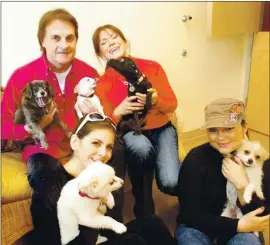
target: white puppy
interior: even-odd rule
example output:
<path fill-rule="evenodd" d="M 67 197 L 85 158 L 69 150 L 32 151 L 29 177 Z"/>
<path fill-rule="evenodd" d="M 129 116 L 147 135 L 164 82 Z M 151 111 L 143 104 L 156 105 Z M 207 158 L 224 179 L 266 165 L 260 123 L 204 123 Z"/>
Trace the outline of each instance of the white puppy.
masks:
<path fill-rule="evenodd" d="M 263 148 L 259 142 L 253 142 L 245 140 L 242 143 L 241 147 L 237 150 L 237 155 L 243 163 L 245 167 L 249 182 L 248 186 L 245 188 L 244 195 L 244 199 L 246 203 L 250 203 L 253 193 L 255 192 L 259 198 L 263 200 L 265 199 L 263 194 L 262 187 L 262 182 L 263 172 L 262 170 L 265 159 L 266 161 L 269 157 L 269 153 Z"/>
<path fill-rule="evenodd" d="M 96 89 L 98 79 L 94 78 L 85 77 L 81 79 L 74 89 L 74 93 L 76 93 L 78 94 L 77 99 L 77 101 L 75 105 L 75 109 L 79 118 L 83 118 L 83 114 L 78 105 L 83 103 L 84 100 L 88 100 L 92 105 L 100 114 L 104 115 L 103 108 L 101 105 L 99 98 L 95 95 L 95 87 Z"/>
<path fill-rule="evenodd" d="M 115 172 L 113 168 L 101 162 L 90 163 L 86 169 L 82 171 L 78 177 L 68 182 L 63 188 L 59 199 L 57 205 L 58 218 L 59 222 L 61 238 L 61 243 L 65 245 L 79 235 L 79 224 L 96 229 L 110 229 L 119 234 L 126 232 L 126 226 L 110 217 L 104 215 L 104 203 L 108 208 L 112 209 L 115 204 L 113 196 L 111 192 L 117 190 L 123 186 L 123 180 L 115 176 Z M 96 245 L 107 240 L 105 237 L 99 236 Z"/>
<path fill-rule="evenodd" d="M 269 153 L 263 148 L 259 142 L 252 142 L 247 140 L 243 140 L 241 146 L 236 150 L 235 155 L 240 158 L 245 167 L 246 172 L 248 177 L 249 183 L 244 191 L 244 199 L 246 203 L 250 203 L 253 193 L 255 192 L 259 198 L 263 200 L 264 196 L 262 190 L 262 179 L 263 173 L 262 168 L 265 160 L 269 158 Z M 241 211 L 238 207 L 236 203 L 237 199 L 237 191 L 235 187 L 231 182 L 227 181 L 226 192 L 227 190 L 227 198 L 228 200 L 221 216 L 240 219 L 243 215 Z"/>

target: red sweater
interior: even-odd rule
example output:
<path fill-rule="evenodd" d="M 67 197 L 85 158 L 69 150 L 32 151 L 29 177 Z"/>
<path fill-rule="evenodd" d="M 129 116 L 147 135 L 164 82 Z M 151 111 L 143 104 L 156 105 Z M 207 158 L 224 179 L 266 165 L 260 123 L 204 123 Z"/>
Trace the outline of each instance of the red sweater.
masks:
<path fill-rule="evenodd" d="M 148 129 L 158 128 L 166 124 L 170 120 L 168 113 L 174 112 L 177 106 L 177 100 L 175 95 L 170 85 L 167 77 L 161 65 L 153 61 L 140 59 L 132 57 L 138 67 L 147 78 L 152 83 L 152 87 L 157 90 L 158 96 L 158 101 L 156 106 L 152 107 L 148 113 L 146 117 L 147 124 L 144 128 L 145 130 Z M 113 112 L 116 107 L 127 97 L 127 93 L 128 87 L 125 83 L 125 78 L 112 68 L 108 68 L 104 74 L 100 78 L 96 90 L 96 95 L 100 98 L 102 106 L 104 107 L 104 113 L 109 116 L 113 119 L 116 124 L 119 121 L 112 116 Z"/>
<path fill-rule="evenodd" d="M 74 59 L 72 63 L 72 68 L 66 78 L 65 91 L 65 96 L 62 95 L 55 73 L 47 66 L 45 55 L 42 55 L 41 57 L 24 66 L 19 68 L 13 73 L 8 82 L 4 91 L 1 104 L 2 116 L 1 138 L 18 141 L 22 141 L 32 136 L 24 130 L 24 125 L 17 125 L 13 123 L 14 117 L 14 113 L 21 103 L 23 89 L 28 82 L 34 80 L 45 80 L 55 88 L 55 99 L 61 120 L 65 123 L 71 131 L 74 131 L 78 121 L 74 106 L 78 95 L 74 93 L 74 88 L 81 78 L 86 77 L 98 77 L 96 70 L 84 62 L 77 59 Z M 65 133 L 60 127 L 51 124 L 43 130 L 45 134 L 49 146 L 47 150 L 40 147 L 40 145 L 27 145 L 22 152 L 22 157 L 26 162 L 30 155 L 37 153 L 46 153 L 56 158 L 60 158 L 68 155 L 71 151 L 69 140 L 65 137 Z"/>

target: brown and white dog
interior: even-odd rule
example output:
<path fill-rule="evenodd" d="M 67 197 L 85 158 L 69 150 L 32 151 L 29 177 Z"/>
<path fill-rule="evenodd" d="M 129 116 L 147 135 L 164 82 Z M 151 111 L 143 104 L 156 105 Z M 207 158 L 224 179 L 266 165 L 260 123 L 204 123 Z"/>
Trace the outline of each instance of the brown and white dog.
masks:
<path fill-rule="evenodd" d="M 250 203 L 254 191 L 258 197 L 263 200 L 265 199 L 262 189 L 262 178 L 264 174 L 263 169 L 264 162 L 269 158 L 269 153 L 263 148 L 259 142 L 253 141 L 243 140 L 241 146 L 236 150 L 234 154 L 241 160 L 245 167 L 245 170 L 247 174 L 249 183 L 246 187 L 244 191 L 244 199 L 246 203 Z M 237 199 L 237 191 L 235 187 L 231 182 L 227 181 L 226 192 L 227 190 L 227 198 L 228 200 L 221 216 L 240 219 L 243 215 L 236 203 Z"/>
<path fill-rule="evenodd" d="M 54 101 L 54 91 L 53 87 L 49 85 L 47 81 L 41 80 L 33 80 L 26 85 L 22 92 L 22 99 L 21 106 L 16 110 L 14 120 L 14 124 L 27 124 L 32 130 L 32 136 L 35 140 L 39 139 L 41 146 L 46 149 L 48 148 L 48 144 L 44 133 L 42 129 L 40 128 L 39 124 L 43 116 L 48 113 L 50 107 L 53 102 L 56 105 Z M 60 119 L 57 112 L 56 112 L 53 119 L 53 123 L 61 127 L 65 132 L 68 137 L 70 137 L 71 133 L 66 126 Z"/>

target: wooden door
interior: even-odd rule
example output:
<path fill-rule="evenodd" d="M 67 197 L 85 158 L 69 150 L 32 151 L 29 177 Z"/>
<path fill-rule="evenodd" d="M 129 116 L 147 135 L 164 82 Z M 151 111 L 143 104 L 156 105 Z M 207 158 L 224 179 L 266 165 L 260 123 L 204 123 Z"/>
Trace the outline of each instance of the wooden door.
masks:
<path fill-rule="evenodd" d="M 269 136 L 269 32 L 260 32 L 254 35 L 254 42 L 253 46 L 251 67 L 250 76 L 248 96 L 247 105 L 247 120 L 251 129 Z"/>
<path fill-rule="evenodd" d="M 250 33 L 260 30 L 261 17 L 262 7 L 262 2 L 208 2 L 207 4 L 208 20 L 207 18 L 208 30 L 208 34 L 214 36 L 220 36 L 237 34 Z"/>

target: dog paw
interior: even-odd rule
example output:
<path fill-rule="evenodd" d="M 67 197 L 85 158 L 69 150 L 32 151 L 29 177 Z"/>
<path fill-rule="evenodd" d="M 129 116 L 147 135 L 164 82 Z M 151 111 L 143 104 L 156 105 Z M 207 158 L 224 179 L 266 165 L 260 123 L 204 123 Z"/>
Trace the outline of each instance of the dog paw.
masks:
<path fill-rule="evenodd" d="M 72 132 L 67 131 L 66 134 L 67 137 L 70 138 L 71 138 L 72 134 Z"/>
<path fill-rule="evenodd" d="M 41 147 L 45 149 L 46 151 L 48 148 L 48 143 L 45 141 L 40 141 L 41 145 Z"/>
<path fill-rule="evenodd" d="M 66 233 L 61 233 L 61 241 L 62 245 L 66 245 L 67 244 L 78 236 L 80 232 L 79 230 L 75 230 L 77 231 L 73 231 Z"/>
<path fill-rule="evenodd" d="M 246 203 L 250 203 L 250 202 L 252 198 L 252 194 L 248 192 L 244 192 L 244 199 Z"/>
<path fill-rule="evenodd" d="M 83 116 L 82 112 L 78 112 L 77 110 L 77 115 L 80 120 Z"/>
<path fill-rule="evenodd" d="M 257 195 L 261 200 L 265 200 L 264 194 L 260 191 L 261 192 L 256 192 Z"/>
<path fill-rule="evenodd" d="M 107 241 L 108 239 L 105 237 L 99 235 L 97 239 L 96 245 L 100 244 Z"/>
<path fill-rule="evenodd" d="M 259 232 L 252 232 L 258 237 L 260 237 Z"/>
<path fill-rule="evenodd" d="M 126 226 L 120 223 L 119 223 L 114 227 L 114 231 L 119 234 L 125 233 L 127 230 Z"/>

